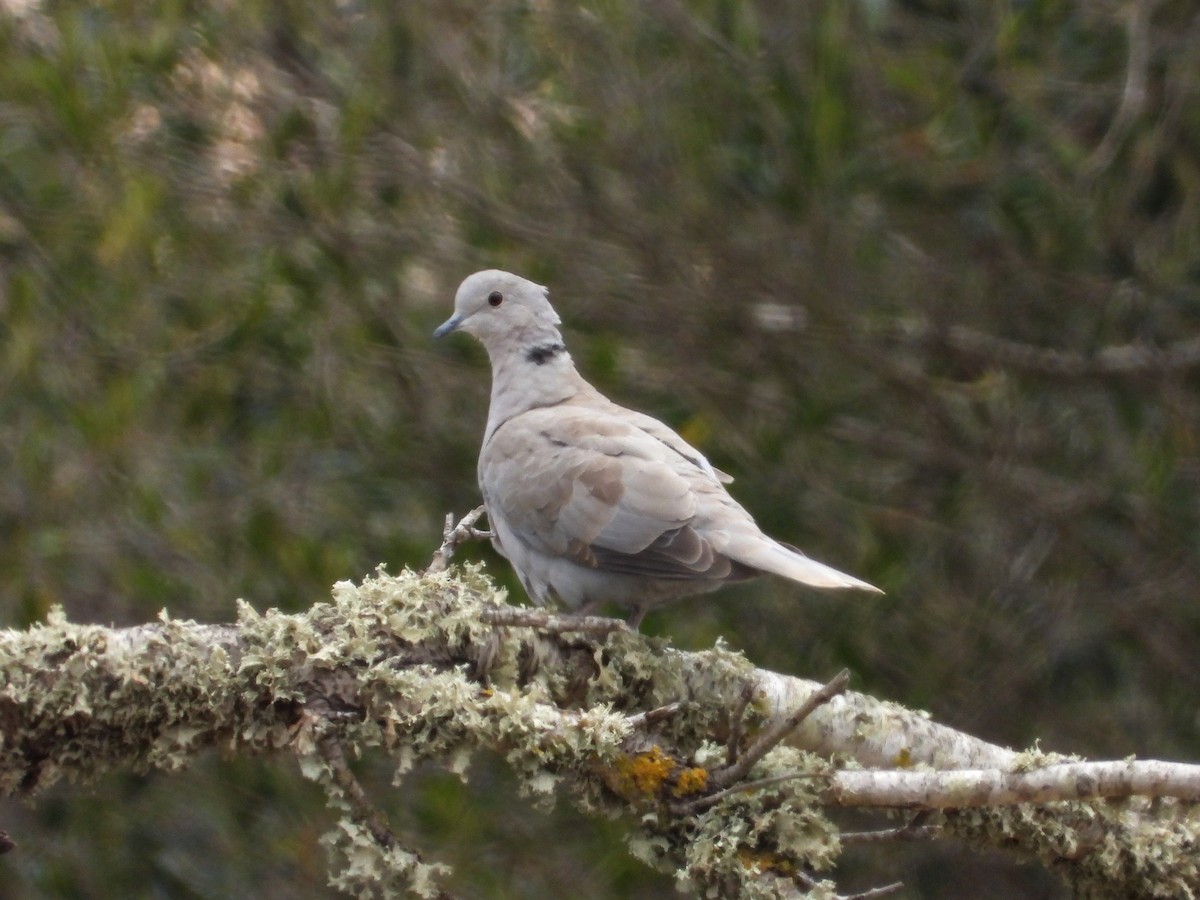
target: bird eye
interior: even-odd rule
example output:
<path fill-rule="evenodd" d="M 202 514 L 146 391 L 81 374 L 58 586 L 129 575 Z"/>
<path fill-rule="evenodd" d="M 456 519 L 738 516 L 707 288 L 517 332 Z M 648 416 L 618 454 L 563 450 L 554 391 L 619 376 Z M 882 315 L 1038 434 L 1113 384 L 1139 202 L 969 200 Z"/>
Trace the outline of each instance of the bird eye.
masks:
<path fill-rule="evenodd" d="M 500 306 L 503 301 L 503 295 L 498 291 L 492 291 L 487 299 L 490 306 L 495 307 Z"/>

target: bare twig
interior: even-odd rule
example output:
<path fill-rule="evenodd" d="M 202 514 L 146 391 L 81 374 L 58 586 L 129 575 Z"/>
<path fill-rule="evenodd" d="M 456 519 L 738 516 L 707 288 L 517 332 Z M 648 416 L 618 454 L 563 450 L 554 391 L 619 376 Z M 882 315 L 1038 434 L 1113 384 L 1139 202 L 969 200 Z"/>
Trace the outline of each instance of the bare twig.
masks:
<path fill-rule="evenodd" d="M 686 816 L 695 814 L 711 807 L 731 796 L 756 791 L 790 781 L 808 778 L 821 778 L 826 776 L 821 773 L 796 772 L 740 783 L 714 793 L 705 795 L 684 803 L 678 803 L 671 806 L 672 812 L 679 816 Z"/>
<path fill-rule="evenodd" d="M 491 539 L 493 532 L 476 528 L 475 524 L 486 511 L 484 506 L 479 506 L 467 514 L 455 526 L 453 513 L 447 514 L 443 531 L 443 543 L 434 554 L 430 564 L 424 572 L 429 574 L 445 571 L 459 546 L 469 541 Z"/>
<path fill-rule="evenodd" d="M 812 693 L 803 704 L 785 718 L 767 728 L 735 763 L 714 773 L 710 783 L 716 788 L 725 788 L 741 780 L 759 760 L 782 741 L 804 721 L 815 710 L 846 690 L 850 679 L 849 669 L 844 669 L 827 683 Z"/>
<path fill-rule="evenodd" d="M 898 882 L 850 895 L 833 895 L 838 900 L 871 900 L 891 894 L 903 888 L 903 882 Z M 808 892 L 812 892 L 820 886 L 817 880 L 803 872 L 797 871 L 792 874 L 793 880 Z"/>
<path fill-rule="evenodd" d="M 505 626 L 530 627 L 545 631 L 560 633 L 573 632 L 605 633 L 627 630 L 627 625 L 623 620 L 597 616 L 582 616 L 552 613 L 546 610 L 523 607 L 506 607 L 500 606 L 486 609 L 481 613 L 481 620 L 490 624 Z"/>
<path fill-rule="evenodd" d="M 894 882 L 894 883 L 876 888 L 871 889 L 851 895 L 846 896 L 841 900 L 868 900 L 893 894 L 903 889 L 904 885 L 903 882 Z"/>
<path fill-rule="evenodd" d="M 924 824 L 930 816 L 929 811 L 920 811 L 905 824 L 890 829 L 856 832 L 842 832 L 839 837 L 842 844 L 858 844 L 931 839 L 940 835 L 941 831 L 939 827 Z"/>
<path fill-rule="evenodd" d="M 818 881 L 803 871 L 798 871 L 792 874 L 792 879 L 803 888 L 807 891 L 811 892 L 818 887 Z M 845 900 L 845 898 L 839 898 L 839 900 Z"/>
<path fill-rule="evenodd" d="M 744 734 L 744 719 L 747 708 L 754 695 L 755 691 L 753 683 L 747 683 L 743 688 L 730 715 L 730 734 L 727 742 L 726 767 L 731 766 L 736 762 Z"/>
<path fill-rule="evenodd" d="M 672 717 L 682 709 L 682 704 L 678 702 L 673 702 L 663 706 L 630 716 L 627 720 L 631 727 L 635 729 L 640 729 Z"/>
<path fill-rule="evenodd" d="M 839 840 L 843 845 L 877 843 L 932 839 L 938 837 L 942 830 L 934 826 L 924 826 L 916 828 L 902 826 L 897 828 L 872 831 L 846 832 L 839 835 Z"/>

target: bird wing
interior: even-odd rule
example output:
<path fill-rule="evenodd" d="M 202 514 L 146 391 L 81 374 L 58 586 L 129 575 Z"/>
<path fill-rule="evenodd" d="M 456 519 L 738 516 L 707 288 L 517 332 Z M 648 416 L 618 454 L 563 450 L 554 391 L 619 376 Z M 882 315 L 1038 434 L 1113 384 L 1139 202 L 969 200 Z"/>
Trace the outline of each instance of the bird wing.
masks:
<path fill-rule="evenodd" d="M 717 481 L 727 484 L 733 482 L 733 477 L 711 465 L 705 456 L 689 444 L 678 434 L 662 422 L 646 414 L 617 407 L 631 423 L 666 446 Z"/>
<path fill-rule="evenodd" d="M 640 426 L 638 419 L 602 408 L 563 404 L 526 411 L 499 426 L 482 449 L 479 479 L 491 514 L 501 516 L 513 534 L 538 551 L 602 570 L 672 579 L 720 579 L 752 576 L 752 569 L 737 564 L 715 550 L 710 540 L 693 526 L 701 499 L 696 492 L 711 486 L 724 494 L 710 468 Z M 674 433 L 652 419 L 657 429 Z M 690 449 L 677 435 L 675 441 Z"/>

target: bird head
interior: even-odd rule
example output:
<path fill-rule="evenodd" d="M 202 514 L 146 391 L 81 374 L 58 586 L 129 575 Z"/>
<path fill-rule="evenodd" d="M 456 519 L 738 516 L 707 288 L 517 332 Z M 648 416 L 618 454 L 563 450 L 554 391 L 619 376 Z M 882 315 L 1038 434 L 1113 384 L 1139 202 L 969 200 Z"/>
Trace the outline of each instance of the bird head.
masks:
<path fill-rule="evenodd" d="M 457 290 L 453 315 L 434 332 L 434 337 L 439 338 L 456 331 L 462 331 L 472 335 L 482 342 L 489 352 L 506 343 L 518 346 L 551 340 L 562 340 L 557 327 L 561 321 L 549 302 L 547 288 L 512 273 L 494 269 L 476 272 L 465 279 Z"/>

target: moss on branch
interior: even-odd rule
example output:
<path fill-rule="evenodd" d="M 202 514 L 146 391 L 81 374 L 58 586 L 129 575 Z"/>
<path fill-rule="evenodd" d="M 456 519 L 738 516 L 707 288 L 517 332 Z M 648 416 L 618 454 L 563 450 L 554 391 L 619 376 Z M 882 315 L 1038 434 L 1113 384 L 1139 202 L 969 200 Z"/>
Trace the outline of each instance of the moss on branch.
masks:
<path fill-rule="evenodd" d="M 298 757 L 303 773 L 321 785 L 340 818 L 325 839 L 335 858 L 333 884 L 356 896 L 441 895 L 442 870 L 402 844 L 356 782 L 345 759 L 375 747 L 395 760 L 398 778 L 420 761 L 431 760 L 461 775 L 481 749 L 502 755 L 532 796 L 566 799 L 588 812 L 631 819 L 630 852 L 693 891 L 748 896 L 835 896 L 825 876 L 840 852 L 838 831 L 825 815 L 839 767 L 904 763 L 901 767 L 1011 765 L 1018 756 L 930 722 L 922 715 L 851 693 L 820 707 L 784 744 L 768 751 L 732 788 L 713 778 L 736 755 L 818 686 L 755 669 L 741 656 L 721 648 L 690 654 L 624 629 L 605 634 L 491 624 L 485 614 L 504 598 L 477 568 L 426 575 L 380 573 L 359 585 L 338 583 L 331 599 L 301 614 L 260 613 L 241 603 L 236 623 L 217 626 L 170 620 L 124 630 L 70 623 L 59 610 L 33 630 L 0 632 L 0 792 L 28 796 L 62 778 L 85 781 L 117 769 L 179 769 L 205 747 L 240 753 L 288 752 Z M 1197 889 L 1192 808 L 1176 803 L 1165 820 L 1150 809 L 1074 804 L 948 813 L 942 828 L 983 845 L 1018 847 L 1039 855 L 1084 893 L 1115 886 L 1126 896 L 1170 896 L 1161 890 Z"/>

